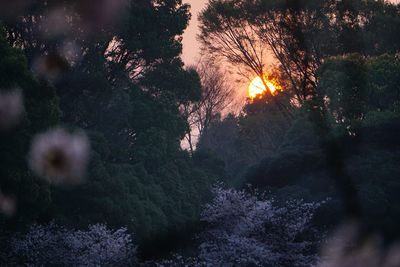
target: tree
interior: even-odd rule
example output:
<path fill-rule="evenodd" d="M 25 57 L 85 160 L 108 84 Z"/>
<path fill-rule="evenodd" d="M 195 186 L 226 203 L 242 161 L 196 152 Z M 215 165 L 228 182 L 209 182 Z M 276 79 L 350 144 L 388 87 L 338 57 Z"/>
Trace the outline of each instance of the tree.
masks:
<path fill-rule="evenodd" d="M 191 152 L 193 155 L 196 139 L 198 140 L 209 128 L 214 121 L 218 119 L 227 108 L 232 105 L 234 98 L 234 91 L 232 86 L 227 79 L 227 77 L 216 65 L 212 64 L 210 60 L 202 60 L 193 68 L 199 74 L 201 85 L 201 99 L 196 102 L 188 103 L 182 106 L 183 112 L 188 119 L 189 127 L 188 131 L 185 137 L 189 145 L 189 146 Z"/>
<path fill-rule="evenodd" d="M 238 141 L 240 154 L 250 163 L 254 163 L 267 155 L 275 152 L 280 146 L 286 133 L 292 124 L 294 119 L 282 119 L 282 111 L 273 104 L 265 100 L 265 96 L 263 97 L 247 103 L 244 107 L 242 113 L 239 117 L 239 125 L 240 133 Z M 281 94 L 274 97 L 281 103 L 288 103 L 288 100 L 284 94 Z"/>
<path fill-rule="evenodd" d="M 399 98 L 399 88 L 398 84 L 399 78 L 398 72 L 400 64 L 399 59 L 393 55 L 384 55 L 367 59 L 358 54 L 353 54 L 346 57 L 342 57 L 332 58 L 326 61 L 318 71 L 318 77 L 320 81 L 318 88 L 318 94 L 327 100 L 326 106 L 330 115 L 333 119 L 333 124 L 337 124 L 350 131 L 358 126 L 362 123 L 369 112 L 398 112 Z"/>
<path fill-rule="evenodd" d="M 322 238 L 317 236 L 317 231 L 311 230 L 311 220 L 321 204 L 310 203 L 294 200 L 286 202 L 282 207 L 273 201 L 243 190 L 225 189 L 216 186 L 213 191 L 213 199 L 203 210 L 201 220 L 206 223 L 206 228 L 199 236 L 200 243 L 194 258 L 187 258 L 180 256 L 175 257 L 171 260 L 163 261 L 159 264 L 171 266 L 267 266 L 309 266 L 316 263 L 318 258 L 315 249 Z"/>
<path fill-rule="evenodd" d="M 199 245 L 200 250 L 199 259 L 208 264 L 230 266 L 242 265 L 265 266 L 271 265 L 276 266 L 309 266 L 316 260 L 316 256 L 312 254 L 313 241 L 299 239 L 300 235 L 309 230 L 311 220 L 319 204 L 311 203 L 304 203 L 295 200 L 286 202 L 284 207 L 279 207 L 269 200 L 261 199 L 244 191 L 239 191 L 228 189 L 215 188 L 213 201 L 208 204 L 202 214 L 202 219 L 211 227 L 202 234 L 203 242 Z"/>
<path fill-rule="evenodd" d="M 207 152 L 212 154 L 223 161 L 229 177 L 234 177 L 243 171 L 243 166 L 247 166 L 247 163 L 238 151 L 238 146 L 239 130 L 238 119 L 234 114 L 229 114 L 224 118 L 213 122 L 208 129 L 200 138 L 197 147 L 196 153 L 200 153 Z"/>
<path fill-rule="evenodd" d="M 294 120 L 290 120 L 282 117 L 281 111 L 275 104 L 268 101 L 268 96 L 263 95 L 247 102 L 238 116 L 230 114 L 224 119 L 216 120 L 211 124 L 209 128 L 199 139 L 198 149 L 202 151 L 209 151 L 224 161 L 228 172 L 234 180 L 241 177 L 246 171 L 242 166 L 250 166 L 259 162 L 259 160 L 275 153 L 281 145 Z M 286 94 L 278 94 L 274 96 L 281 103 L 288 103 L 290 100 Z"/>
<path fill-rule="evenodd" d="M 200 40 L 207 50 L 215 57 L 222 57 L 231 63 L 245 68 L 244 75 L 246 71 L 250 71 L 257 76 L 262 78 L 266 72 L 266 62 L 268 54 L 265 46 L 257 36 L 255 29 L 249 24 L 247 20 L 243 19 L 239 16 L 239 1 L 210 1 L 206 9 L 200 15 L 201 26 L 200 27 L 201 31 Z"/>
<path fill-rule="evenodd" d="M 367 69 L 364 58 L 359 55 L 353 55 L 341 60 L 340 58 L 338 61 L 330 60 L 325 63 L 320 69 L 320 81 L 318 89 L 318 94 L 327 99 L 327 103 L 326 104 L 329 115 L 333 117 L 334 123 L 345 125 L 351 128 L 351 124 L 363 119 L 367 105 L 368 85 Z"/>

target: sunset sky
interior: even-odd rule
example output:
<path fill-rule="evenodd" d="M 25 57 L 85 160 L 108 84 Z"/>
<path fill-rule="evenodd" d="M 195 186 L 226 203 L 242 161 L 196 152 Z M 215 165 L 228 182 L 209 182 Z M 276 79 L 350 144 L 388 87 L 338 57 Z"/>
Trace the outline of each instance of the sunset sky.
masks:
<path fill-rule="evenodd" d="M 199 44 L 196 39 L 196 35 L 198 32 L 198 28 L 197 15 L 204 7 L 208 0 L 184 0 L 183 2 L 191 4 L 191 8 L 192 18 L 190 24 L 184 35 L 183 44 L 183 59 L 185 63 L 190 65 L 194 63 L 199 54 Z"/>

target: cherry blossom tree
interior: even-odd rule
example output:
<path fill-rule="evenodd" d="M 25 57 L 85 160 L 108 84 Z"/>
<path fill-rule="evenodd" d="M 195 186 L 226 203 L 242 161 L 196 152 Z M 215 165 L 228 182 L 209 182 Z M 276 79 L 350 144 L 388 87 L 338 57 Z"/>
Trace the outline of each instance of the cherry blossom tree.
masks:
<path fill-rule="evenodd" d="M 250 193 L 244 190 L 226 189 L 219 187 L 213 188 L 214 198 L 205 208 L 200 219 L 207 224 L 206 230 L 198 236 L 200 242 L 197 253 L 190 258 L 186 258 L 176 254 L 170 259 L 155 263 L 150 263 L 144 266 L 194 266 L 198 267 L 209 266 L 272 266 L 276 267 L 283 266 L 314 266 L 318 261 L 318 246 L 323 237 L 320 233 L 310 227 L 313 216 L 320 203 L 308 203 L 298 200 L 293 200 L 280 205 L 274 201 L 256 193 Z"/>
<path fill-rule="evenodd" d="M 201 219 L 211 227 L 202 235 L 203 241 L 200 246 L 199 259 L 207 265 L 222 266 L 308 266 L 317 260 L 313 247 L 316 243 L 312 239 L 313 235 L 310 226 L 310 222 L 316 210 L 321 204 L 307 203 L 297 200 L 288 201 L 281 208 L 273 201 L 247 192 L 243 190 L 239 191 L 231 189 L 214 188 L 215 199 L 205 207 Z M 307 233 L 312 238 L 301 238 Z"/>
<path fill-rule="evenodd" d="M 127 228 L 122 228 L 115 230 L 111 230 L 104 225 L 98 224 L 89 226 L 87 230 L 70 230 L 52 223 L 46 226 L 38 225 L 33 225 L 27 233 L 14 236 L 11 241 L 9 247 L 9 253 L 5 256 L 8 266 L 132 266 L 136 261 L 136 247 L 133 245 L 131 236 L 127 232 Z"/>

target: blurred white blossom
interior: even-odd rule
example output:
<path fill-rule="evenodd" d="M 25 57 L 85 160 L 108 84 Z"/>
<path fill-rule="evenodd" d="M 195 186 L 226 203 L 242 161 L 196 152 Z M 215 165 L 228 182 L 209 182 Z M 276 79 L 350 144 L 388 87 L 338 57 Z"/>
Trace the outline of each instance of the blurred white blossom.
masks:
<path fill-rule="evenodd" d="M 55 54 L 51 54 L 49 55 L 39 56 L 35 58 L 32 65 L 32 69 L 34 73 L 38 76 L 47 80 L 51 82 L 58 80 L 63 73 L 68 67 L 68 59 L 63 57 L 63 55 Z"/>
<path fill-rule="evenodd" d="M 71 134 L 61 128 L 57 128 L 36 136 L 33 141 L 29 158 L 30 167 L 38 175 L 48 179 L 52 183 L 57 185 L 74 184 L 81 181 L 85 173 L 90 153 L 89 142 L 87 136 L 82 132 L 75 133 Z"/>
<path fill-rule="evenodd" d="M 22 94 L 19 90 L 14 90 L 7 92 L 0 92 L 0 130 L 7 130 L 11 128 L 17 124 L 20 120 L 24 112 L 24 106 Z"/>
<path fill-rule="evenodd" d="M 47 14 L 43 18 L 40 29 L 42 29 L 41 35 L 42 34 L 49 39 L 54 38 L 68 34 L 71 30 L 72 27 L 68 20 L 71 16 L 71 14 L 67 12 L 67 9 L 61 6 L 59 8 L 55 8 L 53 9 Z"/>
<path fill-rule="evenodd" d="M 0 192 L 0 213 L 4 214 L 5 216 L 10 217 L 14 215 L 16 211 L 16 201 L 14 197 L 5 195 Z"/>
<path fill-rule="evenodd" d="M 317 265 L 319 267 L 400 267 L 400 244 L 396 244 L 384 249 L 381 240 L 376 237 L 370 239 L 358 245 L 356 241 L 358 233 L 358 229 L 355 223 L 349 223 L 342 227 L 333 236 L 329 241 L 323 250 L 322 255 L 323 261 Z"/>

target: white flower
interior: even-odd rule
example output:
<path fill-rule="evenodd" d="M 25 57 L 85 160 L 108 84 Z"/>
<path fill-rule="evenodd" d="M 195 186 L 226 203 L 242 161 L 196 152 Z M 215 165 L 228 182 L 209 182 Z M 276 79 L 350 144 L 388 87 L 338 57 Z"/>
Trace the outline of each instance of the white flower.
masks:
<path fill-rule="evenodd" d="M 36 136 L 34 139 L 31 149 L 29 161 L 31 169 L 38 175 L 47 179 L 52 183 L 57 185 L 74 184 L 80 182 L 85 173 L 89 155 L 89 141 L 85 134 L 81 132 L 72 134 L 62 129 L 58 128 Z"/>
<path fill-rule="evenodd" d="M 0 92 L 0 130 L 7 130 L 16 125 L 19 121 L 22 116 L 24 109 L 23 98 L 21 92 L 17 90 L 14 90 L 9 92 Z"/>
<path fill-rule="evenodd" d="M 51 82 L 57 81 L 61 77 L 63 73 L 68 67 L 68 62 L 66 58 L 63 58 L 63 55 L 59 55 L 55 53 L 47 55 L 41 56 L 34 59 L 32 68 L 34 73 L 39 77 L 43 78 Z"/>

